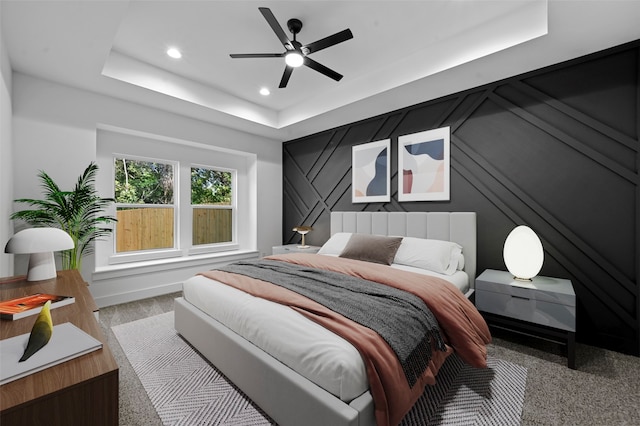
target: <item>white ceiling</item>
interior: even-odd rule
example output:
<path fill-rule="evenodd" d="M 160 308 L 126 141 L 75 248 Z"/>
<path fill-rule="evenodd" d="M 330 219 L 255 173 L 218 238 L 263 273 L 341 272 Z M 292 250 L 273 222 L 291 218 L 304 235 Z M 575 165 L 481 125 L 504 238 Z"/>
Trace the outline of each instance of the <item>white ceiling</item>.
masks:
<path fill-rule="evenodd" d="M 15 71 L 102 93 L 272 138 L 287 140 L 446 95 L 634 40 L 640 39 L 640 0 L 602 1 L 534 0 L 310 1 L 190 1 L 0 0 L 2 32 L 11 65 Z M 269 7 L 287 34 L 286 20 L 297 17 L 304 23 L 297 40 L 306 44 L 348 28 L 355 38 L 310 55 L 313 59 L 345 76 L 339 83 L 305 66 L 294 71 L 287 88 L 277 89 L 284 69 L 283 58 L 231 59 L 229 53 L 280 53 L 285 50 L 257 8 Z M 164 52 L 173 45 L 184 53 L 181 60 L 170 59 Z M 262 87 L 269 87 L 272 95 L 265 97 L 257 92 Z"/>

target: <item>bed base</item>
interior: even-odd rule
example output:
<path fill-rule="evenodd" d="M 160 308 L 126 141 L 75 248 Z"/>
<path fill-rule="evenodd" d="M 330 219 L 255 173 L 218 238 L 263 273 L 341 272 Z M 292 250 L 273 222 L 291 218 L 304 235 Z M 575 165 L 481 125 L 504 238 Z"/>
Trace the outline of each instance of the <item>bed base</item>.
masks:
<path fill-rule="evenodd" d="M 371 394 L 367 392 L 347 404 L 280 362 L 180 297 L 175 300 L 175 329 L 180 334 L 262 409 L 277 423 L 284 426 L 291 425 L 323 426 L 330 425 L 368 426 L 375 425 L 374 406 Z"/>

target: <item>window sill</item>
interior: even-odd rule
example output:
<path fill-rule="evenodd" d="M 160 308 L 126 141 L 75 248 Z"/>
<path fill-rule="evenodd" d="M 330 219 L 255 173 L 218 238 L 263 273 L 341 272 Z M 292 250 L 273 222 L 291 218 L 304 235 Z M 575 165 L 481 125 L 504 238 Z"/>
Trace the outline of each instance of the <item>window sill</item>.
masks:
<path fill-rule="evenodd" d="M 199 246 L 195 246 L 188 249 L 187 250 L 188 255 L 191 256 L 207 254 L 211 254 L 223 252 L 236 251 L 238 250 L 238 244 L 234 243 L 220 243 L 218 244 L 205 245 Z"/>
<path fill-rule="evenodd" d="M 127 252 L 109 256 L 108 263 L 110 266 L 126 264 L 134 264 L 157 261 L 166 261 L 173 258 L 179 258 L 184 255 L 184 251 L 180 249 L 172 249 L 165 249 L 150 251 L 137 252 L 129 253 Z"/>
<path fill-rule="evenodd" d="M 154 272 L 195 267 L 207 265 L 211 269 L 218 264 L 224 264 L 240 260 L 260 257 L 258 250 L 236 250 L 222 252 L 193 255 L 186 257 L 178 257 L 114 264 L 101 267 L 97 267 L 92 275 L 94 281 Z"/>

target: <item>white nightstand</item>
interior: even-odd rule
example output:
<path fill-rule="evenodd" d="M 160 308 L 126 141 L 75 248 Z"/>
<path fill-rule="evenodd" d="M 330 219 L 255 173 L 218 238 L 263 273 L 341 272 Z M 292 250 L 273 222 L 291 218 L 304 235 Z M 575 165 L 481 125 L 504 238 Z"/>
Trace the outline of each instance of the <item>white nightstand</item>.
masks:
<path fill-rule="evenodd" d="M 541 337 L 566 345 L 569 368 L 575 369 L 576 299 L 571 280 L 539 276 L 533 278 L 531 282 L 516 281 L 509 272 L 493 270 L 486 270 L 476 278 L 475 287 L 475 301 L 477 309 L 482 312 L 489 324 L 536 337 Z"/>
<path fill-rule="evenodd" d="M 272 249 L 272 254 L 300 253 L 308 253 L 315 254 L 320 250 L 320 246 L 308 246 L 308 248 L 299 248 L 297 244 L 287 244 L 289 245 L 273 246 Z"/>

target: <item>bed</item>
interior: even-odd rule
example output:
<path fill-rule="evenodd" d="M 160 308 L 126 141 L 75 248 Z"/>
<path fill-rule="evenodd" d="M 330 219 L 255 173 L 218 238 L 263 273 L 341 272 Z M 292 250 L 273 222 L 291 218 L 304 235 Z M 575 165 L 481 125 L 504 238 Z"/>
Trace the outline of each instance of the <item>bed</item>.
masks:
<path fill-rule="evenodd" d="M 210 278 L 218 279 L 228 272 L 212 271 L 191 278 L 184 283 L 184 295 L 175 301 L 175 326 L 177 331 L 209 360 L 272 418 L 280 425 L 371 425 L 385 423 L 380 414 L 380 392 L 375 380 L 369 375 L 370 363 L 348 340 L 329 331 L 315 321 L 286 306 L 246 294 L 241 289 L 218 283 Z M 333 257 L 338 257 L 354 235 L 407 237 L 402 241 L 447 241 L 459 246 L 463 257 L 446 275 L 435 273 L 436 279 L 447 278 L 447 291 L 459 294 L 461 299 L 472 297 L 476 266 L 476 213 L 466 212 L 438 213 L 331 212 L 331 237 L 317 255 L 297 254 L 267 257 L 265 263 L 280 262 L 315 266 L 333 265 Z M 367 263 L 357 274 L 384 274 L 412 278 L 419 275 L 411 263 L 395 264 L 401 256 L 399 250 L 391 266 Z M 433 377 L 452 350 L 447 340 L 447 351 L 435 352 L 430 362 Z M 488 343 L 490 337 L 483 321 L 479 326 L 482 344 Z M 340 262 L 361 267 L 365 262 L 349 259 L 335 259 Z M 276 329 L 275 336 L 267 333 L 262 324 L 267 324 Z M 377 410 L 372 392 L 378 400 Z M 429 384 L 429 377 L 420 382 Z"/>

